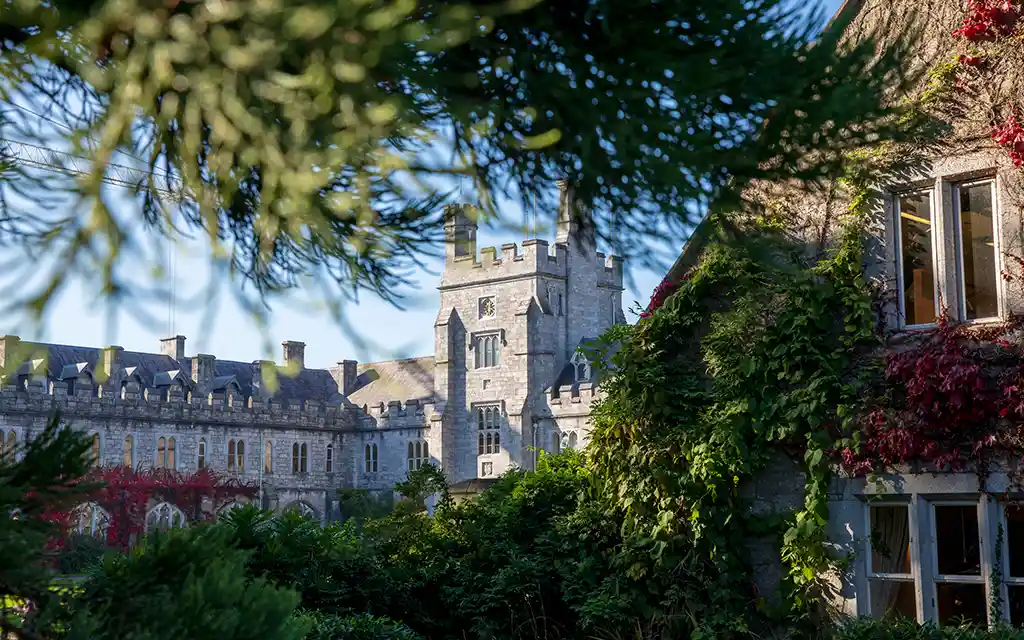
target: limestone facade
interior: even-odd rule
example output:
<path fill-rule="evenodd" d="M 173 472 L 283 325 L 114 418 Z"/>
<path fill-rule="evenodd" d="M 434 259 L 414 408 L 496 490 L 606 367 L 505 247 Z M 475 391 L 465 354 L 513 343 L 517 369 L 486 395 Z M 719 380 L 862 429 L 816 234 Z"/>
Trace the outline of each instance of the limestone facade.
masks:
<path fill-rule="evenodd" d="M 42 430 L 52 412 L 59 409 L 69 425 L 94 435 L 100 464 L 172 468 L 186 472 L 206 467 L 258 483 L 265 506 L 278 509 L 297 507 L 326 521 L 336 517 L 338 488 L 386 491 L 424 461 L 440 465 L 453 485 L 496 477 L 512 466 L 532 468 L 538 450 L 584 445 L 594 385 L 592 368 L 576 347 L 622 320 L 622 261 L 597 252 L 574 227 L 571 189 L 563 184 L 557 239 L 553 244 L 538 239 L 476 251 L 474 211 L 466 205 L 446 209 L 448 242 L 433 356 L 368 364 L 345 360 L 328 369 L 306 369 L 303 342 L 283 342 L 283 363 L 223 361 L 207 353 L 186 357 L 184 336 L 163 339 L 158 353 L 128 352 L 120 347 L 92 348 L 24 342 L 14 335 L 0 338 L 0 362 L 5 378 L 0 394 L 0 441 L 5 447 L 26 441 Z"/>

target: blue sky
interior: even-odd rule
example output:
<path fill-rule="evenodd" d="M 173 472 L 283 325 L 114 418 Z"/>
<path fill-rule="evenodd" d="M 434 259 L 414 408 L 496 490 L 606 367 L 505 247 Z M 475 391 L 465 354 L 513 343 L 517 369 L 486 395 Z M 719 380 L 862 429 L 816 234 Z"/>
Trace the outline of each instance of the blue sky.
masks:
<path fill-rule="evenodd" d="M 186 336 L 186 353 L 211 353 L 221 359 L 249 361 L 261 358 L 280 360 L 280 341 L 297 340 L 305 342 L 307 367 L 326 367 L 344 359 L 377 360 L 430 354 L 433 350 L 433 325 L 438 309 L 437 285 L 442 266 L 441 260 L 427 260 L 427 269 L 418 274 L 412 286 L 407 289 L 402 311 L 373 296 L 364 294 L 359 304 L 345 307 L 346 321 L 355 328 L 363 343 L 341 328 L 317 304 L 315 293 L 308 290 L 273 301 L 271 320 L 265 335 L 271 339 L 269 346 L 247 313 L 224 290 L 217 300 L 201 292 L 210 275 L 199 245 L 177 247 L 175 275 L 176 301 L 173 307 L 173 323 L 169 322 L 171 305 L 166 302 L 154 301 L 145 305 L 146 318 L 124 309 L 115 314 L 97 295 L 95 283 L 78 278 L 55 300 L 41 332 L 31 330 L 13 316 L 0 317 L 0 332 L 53 342 L 86 346 L 120 345 L 129 350 L 156 351 L 160 338 L 177 333 Z M 635 301 L 646 301 L 664 273 L 660 270 L 632 269 L 623 300 L 628 320 L 633 318 L 629 311 Z M 520 233 L 500 228 L 482 228 L 477 246 L 498 246 L 523 239 Z M 668 256 L 679 250 L 686 238 L 664 238 L 662 246 L 650 248 Z M 523 220 L 523 211 L 508 203 L 501 212 L 509 220 Z M 830 15 L 837 9 L 842 0 L 824 0 L 823 6 Z M 0 263 L 11 257 L 10 250 L 0 248 Z M 553 220 L 553 212 L 540 212 L 540 219 Z"/>

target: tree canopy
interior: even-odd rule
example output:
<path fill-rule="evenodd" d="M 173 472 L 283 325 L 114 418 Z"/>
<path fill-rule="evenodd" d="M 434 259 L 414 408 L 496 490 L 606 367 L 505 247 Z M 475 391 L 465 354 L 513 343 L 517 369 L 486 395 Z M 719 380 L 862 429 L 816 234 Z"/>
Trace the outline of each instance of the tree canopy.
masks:
<path fill-rule="evenodd" d="M 239 285 L 253 285 L 257 301 L 312 275 L 336 302 L 368 289 L 394 301 L 411 268 L 440 242 L 440 205 L 453 197 L 452 176 L 466 181 L 486 215 L 503 196 L 550 211 L 552 180 L 569 177 L 599 236 L 616 253 L 641 264 L 653 254 L 642 249 L 649 237 L 683 236 L 711 202 L 738 193 L 750 180 L 789 177 L 811 178 L 831 171 L 842 151 L 887 133 L 893 109 L 882 105 L 882 93 L 900 81 L 906 43 L 877 57 L 872 39 L 841 46 L 841 22 L 821 34 L 821 16 L 778 0 L 525 0 L 324 2 L 320 0 L 5 0 L 0 3 L 0 97 L 9 106 L 0 120 L 0 139 L 61 148 L 90 161 L 74 180 L 57 181 L 8 146 L 0 187 L 0 241 L 54 259 L 44 284 L 21 295 L 39 311 L 72 272 L 100 275 L 102 294 L 125 295 L 124 262 L 139 259 L 148 240 L 165 235 L 205 234 L 220 250 L 217 259 Z M 134 209 L 119 211 L 100 179 L 125 157 L 145 170 Z M 62 126 L 58 142 L 26 125 L 25 108 Z M 79 208 L 44 211 L 39 199 L 70 192 Z M 811 148 L 818 152 L 814 163 L 803 162 Z"/>

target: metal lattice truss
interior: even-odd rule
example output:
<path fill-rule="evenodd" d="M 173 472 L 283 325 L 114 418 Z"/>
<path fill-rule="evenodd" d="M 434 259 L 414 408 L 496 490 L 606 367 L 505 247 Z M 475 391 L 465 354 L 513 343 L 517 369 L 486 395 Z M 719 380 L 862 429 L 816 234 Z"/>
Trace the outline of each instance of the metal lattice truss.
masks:
<path fill-rule="evenodd" d="M 93 175 L 89 159 L 29 143 L 0 138 L 0 160 L 7 159 L 21 166 L 57 172 L 72 176 L 84 176 Z M 149 189 L 166 198 L 177 201 L 182 199 L 182 189 L 179 181 L 169 175 L 145 170 L 116 163 L 108 163 L 102 179 L 104 183 L 127 188 L 136 191 Z"/>

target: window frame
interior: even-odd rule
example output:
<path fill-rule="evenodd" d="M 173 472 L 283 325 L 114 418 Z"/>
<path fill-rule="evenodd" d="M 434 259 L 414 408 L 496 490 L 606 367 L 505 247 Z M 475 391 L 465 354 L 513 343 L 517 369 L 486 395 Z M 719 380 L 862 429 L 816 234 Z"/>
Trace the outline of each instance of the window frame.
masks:
<path fill-rule="evenodd" d="M 998 523 L 1002 525 L 1003 537 L 1003 546 L 1001 550 L 1000 564 L 1001 578 L 999 586 L 1001 603 L 1000 614 L 1001 621 L 1010 622 L 1010 611 L 1009 588 L 1016 587 L 1024 589 L 1024 576 L 1010 576 L 1010 558 L 1009 547 L 1007 543 L 1009 530 L 1006 509 L 1011 504 L 997 502 L 996 506 L 999 511 Z M 1024 513 L 1024 501 L 1012 500 L 1009 503 L 1016 503 L 1018 508 Z"/>
<path fill-rule="evenodd" d="M 501 444 L 502 422 L 504 417 L 501 402 L 475 404 L 472 408 L 478 433 L 477 446 L 477 457 L 501 454 Z M 487 420 L 488 415 L 492 416 L 491 421 Z"/>
<path fill-rule="evenodd" d="M 197 443 L 197 453 L 196 458 L 197 466 L 197 470 L 199 470 L 207 468 L 207 452 L 208 446 L 205 438 L 200 438 Z"/>
<path fill-rule="evenodd" d="M 326 444 L 325 453 L 325 473 L 329 474 L 334 473 L 334 455 L 333 457 L 334 450 L 333 443 Z"/>
<path fill-rule="evenodd" d="M 872 581 L 880 581 L 909 583 L 913 585 L 915 594 L 915 621 L 920 623 L 923 617 L 922 585 L 919 525 L 917 521 L 917 509 L 912 501 L 877 500 L 866 500 L 862 506 L 867 533 L 865 537 L 865 599 L 867 615 L 873 618 L 875 614 L 872 610 Z M 908 517 L 910 561 L 910 573 L 873 572 L 872 567 L 873 547 L 871 541 L 871 534 L 873 527 L 870 510 L 874 507 L 898 507 L 905 507 Z"/>
<path fill-rule="evenodd" d="M 489 369 L 500 367 L 502 358 L 502 349 L 504 345 L 502 330 L 475 332 L 471 337 L 474 354 L 474 370 Z"/>
<path fill-rule="evenodd" d="M 121 466 L 126 468 L 133 469 L 135 468 L 135 439 L 133 434 L 129 433 L 122 440 Z"/>
<path fill-rule="evenodd" d="M 308 447 L 306 443 L 294 442 L 292 449 L 292 474 L 304 474 L 308 473 Z"/>
<path fill-rule="evenodd" d="M 941 627 L 938 608 L 938 584 L 980 584 L 983 588 L 986 606 L 985 611 L 986 626 L 991 626 L 995 621 L 991 620 L 990 602 L 991 584 L 991 562 L 988 556 L 989 549 L 987 520 L 984 507 L 984 501 L 977 498 L 971 499 L 966 497 L 961 499 L 953 498 L 930 499 L 926 500 L 928 515 L 926 519 L 929 528 L 928 535 L 931 547 L 929 560 L 931 564 L 928 579 L 928 595 L 931 599 L 930 621 Z M 979 574 L 963 576 L 939 574 L 937 525 L 936 508 L 944 506 L 972 506 L 976 509 L 979 543 Z"/>
<path fill-rule="evenodd" d="M 238 438 L 229 438 L 226 443 L 227 472 L 236 475 L 243 475 L 245 472 L 245 443 L 244 439 Z"/>
<path fill-rule="evenodd" d="M 951 205 L 953 216 L 953 225 L 955 245 L 955 254 L 956 282 L 958 298 L 958 313 L 960 322 L 982 324 L 1000 321 L 1004 313 L 1004 299 L 1001 274 L 1003 268 L 1001 252 L 1000 223 L 1000 210 L 996 177 L 985 177 L 969 180 L 950 182 Z M 966 272 L 960 191 L 961 188 L 985 185 L 989 186 L 992 205 L 992 224 L 997 312 L 996 316 L 972 319 L 967 319 L 966 282 Z"/>
<path fill-rule="evenodd" d="M 377 473 L 379 468 L 378 463 L 378 448 L 376 443 L 366 443 L 364 446 L 364 474 L 370 474 Z"/>
<path fill-rule="evenodd" d="M 907 323 L 904 292 L 904 262 L 901 214 L 902 214 L 902 199 L 918 195 L 927 195 L 929 199 L 930 214 L 932 230 L 930 236 L 933 277 L 933 295 L 936 321 L 941 311 L 939 301 L 941 297 L 941 283 L 943 279 L 942 262 L 940 255 L 941 243 L 937 241 L 942 229 L 940 222 L 941 207 L 937 207 L 937 189 L 933 185 L 927 188 L 909 189 L 896 192 L 892 195 L 894 228 L 895 266 L 897 286 L 897 310 L 899 327 L 906 330 L 925 329 L 935 327 L 937 322 L 911 324 Z"/>
<path fill-rule="evenodd" d="M 173 470 L 178 470 L 177 440 L 175 436 L 158 435 L 156 444 L 155 459 L 154 468 Z M 162 439 L 164 442 L 164 457 L 161 459 L 160 443 Z"/>

